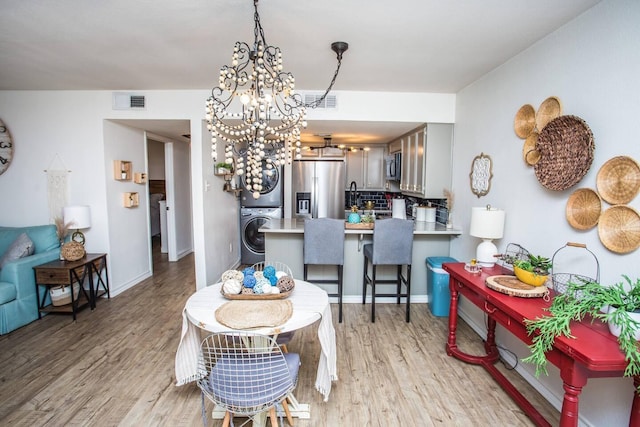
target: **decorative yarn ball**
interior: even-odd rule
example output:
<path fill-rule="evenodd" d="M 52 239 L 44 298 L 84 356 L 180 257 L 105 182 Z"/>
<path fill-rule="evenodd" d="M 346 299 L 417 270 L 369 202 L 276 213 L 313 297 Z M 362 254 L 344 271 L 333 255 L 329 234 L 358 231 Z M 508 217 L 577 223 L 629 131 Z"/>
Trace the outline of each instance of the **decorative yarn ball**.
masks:
<path fill-rule="evenodd" d="M 221 277 L 221 281 L 224 283 L 225 282 L 229 279 L 234 279 L 239 281 L 243 281 L 244 276 L 242 272 L 238 270 L 228 270 L 223 273 Z"/>
<path fill-rule="evenodd" d="M 271 286 L 271 294 L 280 294 L 281 291 L 280 290 L 277 286 Z"/>
<path fill-rule="evenodd" d="M 250 275 L 246 275 L 243 280 L 243 284 L 245 288 L 252 288 L 255 286 L 256 282 L 256 280 L 254 276 Z"/>
<path fill-rule="evenodd" d="M 255 271 L 254 276 L 257 280 L 265 277 L 264 276 L 264 275 L 262 271 Z"/>
<path fill-rule="evenodd" d="M 285 276 L 277 280 L 277 286 L 280 290 L 282 292 L 287 292 L 293 289 L 295 285 L 294 279 L 289 276 Z"/>
<path fill-rule="evenodd" d="M 277 283 L 279 279 L 274 275 L 272 276 L 268 276 L 267 280 L 269 280 L 269 281 L 272 286 L 276 286 Z"/>
<path fill-rule="evenodd" d="M 253 295 L 254 294 L 253 289 L 244 287 L 243 286 L 241 294 Z"/>
<path fill-rule="evenodd" d="M 265 277 L 275 276 L 276 272 L 275 268 L 272 266 L 266 266 L 263 272 Z"/>
<path fill-rule="evenodd" d="M 242 285 L 240 281 L 236 279 L 232 278 L 225 280 L 223 284 L 223 290 L 225 294 L 230 294 L 234 295 L 236 294 L 240 294 L 240 293 L 242 289 Z"/>
<path fill-rule="evenodd" d="M 260 284 L 262 287 L 267 286 L 271 286 L 271 284 L 268 278 L 264 277 L 260 278 L 257 278 L 256 280 L 256 284 Z"/>
<path fill-rule="evenodd" d="M 262 290 L 264 294 L 271 294 L 273 293 L 273 289 L 277 289 L 277 287 L 272 286 L 269 284 L 267 285 L 263 285 Z"/>
<path fill-rule="evenodd" d="M 256 294 L 263 294 L 263 283 L 261 282 L 257 282 L 253 287 L 252 289 L 255 295 Z"/>
<path fill-rule="evenodd" d="M 255 273 L 255 269 L 252 267 L 247 267 L 241 272 L 245 275 L 243 276 L 253 276 Z"/>
<path fill-rule="evenodd" d="M 278 271 L 275 273 L 275 277 L 278 279 L 280 279 L 282 277 L 287 276 L 287 273 L 283 271 Z"/>

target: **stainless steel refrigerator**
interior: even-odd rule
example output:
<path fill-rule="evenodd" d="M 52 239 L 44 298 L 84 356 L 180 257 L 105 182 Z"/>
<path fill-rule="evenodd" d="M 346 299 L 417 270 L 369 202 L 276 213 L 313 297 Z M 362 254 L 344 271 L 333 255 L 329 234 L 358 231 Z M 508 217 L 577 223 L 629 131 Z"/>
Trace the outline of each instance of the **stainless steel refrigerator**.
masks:
<path fill-rule="evenodd" d="M 294 218 L 331 218 L 344 219 L 345 215 L 344 199 L 345 195 L 345 165 L 343 160 L 295 160 L 292 166 L 292 202 Z"/>

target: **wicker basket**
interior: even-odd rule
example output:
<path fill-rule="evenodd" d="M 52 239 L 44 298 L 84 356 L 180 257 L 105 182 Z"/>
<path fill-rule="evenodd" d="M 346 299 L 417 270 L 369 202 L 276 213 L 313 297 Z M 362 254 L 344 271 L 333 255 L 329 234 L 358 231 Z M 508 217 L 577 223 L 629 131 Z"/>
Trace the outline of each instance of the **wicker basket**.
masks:
<path fill-rule="evenodd" d="M 536 147 L 537 141 L 539 136 L 538 132 L 534 131 L 527 137 L 523 146 L 523 158 L 526 163 L 531 166 L 535 165 L 540 159 L 540 154 Z"/>
<path fill-rule="evenodd" d="M 592 228 L 597 225 L 601 212 L 602 205 L 600 197 L 594 190 L 587 188 L 582 188 L 573 192 L 568 199 L 566 207 L 566 217 L 570 225 L 574 228 L 580 230 L 586 230 Z"/>
<path fill-rule="evenodd" d="M 62 246 L 61 250 L 61 254 L 65 261 L 75 261 L 79 260 L 84 257 L 86 253 L 83 245 L 78 242 L 73 241 L 66 243 Z"/>
<path fill-rule="evenodd" d="M 599 220 L 598 227 L 598 232 L 600 240 L 606 248 L 613 252 L 622 254 L 632 252 L 640 246 L 640 217 L 635 209 L 625 205 L 616 205 L 610 207 L 602 213 Z"/>
<path fill-rule="evenodd" d="M 599 263 L 596 256 L 584 244 L 568 242 L 566 245 L 555 251 L 552 260 L 552 282 L 554 291 L 558 293 L 565 293 L 569 283 L 580 284 L 586 282 L 594 282 L 599 283 L 599 273 L 600 275 Z M 562 256 L 566 256 L 568 260 L 573 262 L 568 263 L 572 265 L 578 265 L 579 260 L 576 256 L 576 252 L 571 249 L 579 250 L 582 249 L 590 254 L 589 258 L 594 258 L 592 263 L 590 259 L 588 262 L 595 266 L 594 272 L 596 277 L 591 277 L 584 274 L 580 274 L 571 272 L 559 272 L 558 261 L 560 252 L 564 252 Z M 579 298 L 580 294 L 575 296 Z M 583 252 L 579 253 L 584 256 Z"/>
<path fill-rule="evenodd" d="M 541 132 L 544 127 L 552 120 L 562 115 L 562 107 L 559 98 L 552 96 L 543 101 L 540 106 L 536 114 L 535 119 L 536 125 L 538 132 Z"/>
<path fill-rule="evenodd" d="M 515 243 L 509 243 L 506 248 L 505 253 L 499 256 L 496 263 L 502 268 L 503 274 L 514 274 L 513 270 L 513 261 L 520 260 L 529 260 L 529 251 L 520 245 Z"/>
<path fill-rule="evenodd" d="M 534 131 L 536 123 L 536 117 L 534 108 L 529 104 L 525 104 L 518 110 L 515 116 L 514 121 L 514 129 L 517 136 L 522 139 L 526 139 L 532 131 Z"/>
<path fill-rule="evenodd" d="M 72 303 L 71 294 L 71 286 L 65 286 L 61 286 L 51 287 L 49 291 L 50 293 L 52 304 L 54 306 L 60 306 Z M 76 281 L 73 286 L 74 297 L 74 301 L 77 301 L 78 299 L 80 287 Z"/>
<path fill-rule="evenodd" d="M 596 183 L 598 191 L 604 200 L 613 205 L 630 203 L 640 191 L 640 167 L 636 161 L 632 158 L 627 156 L 618 156 L 607 161 L 599 170 Z"/>
<path fill-rule="evenodd" d="M 534 166 L 536 176 L 541 185 L 551 190 L 560 191 L 567 189 L 578 183 L 588 171 L 592 164 L 595 145 L 592 132 L 584 120 L 575 116 L 560 116 L 547 124 L 540 132 L 536 146 L 540 154 L 540 159 Z"/>
<path fill-rule="evenodd" d="M 270 300 L 287 298 L 293 291 L 293 289 L 277 294 L 246 294 L 242 293 L 238 294 L 228 294 L 224 292 L 224 288 L 222 285 L 219 292 L 226 298 L 232 300 Z M 293 279 L 293 275 L 289 266 L 280 262 L 257 262 L 252 267 L 256 272 L 260 271 L 264 271 L 265 267 L 270 266 L 275 268 L 276 272 L 281 271 Z"/>

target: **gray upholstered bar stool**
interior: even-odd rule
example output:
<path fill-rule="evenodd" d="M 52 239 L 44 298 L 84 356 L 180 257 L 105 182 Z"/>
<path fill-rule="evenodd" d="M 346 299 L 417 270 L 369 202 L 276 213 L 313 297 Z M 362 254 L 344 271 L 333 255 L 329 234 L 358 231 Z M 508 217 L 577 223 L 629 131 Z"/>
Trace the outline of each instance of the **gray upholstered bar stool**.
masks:
<path fill-rule="evenodd" d="M 375 323 L 375 300 L 376 296 L 385 297 L 393 296 L 397 298 L 398 305 L 402 296 L 406 298 L 406 322 L 410 322 L 410 307 L 411 273 L 412 254 L 414 221 L 392 218 L 376 221 L 373 234 L 373 243 L 364 245 L 363 251 L 364 255 L 363 286 L 363 305 L 365 302 L 368 283 L 372 288 L 371 319 Z M 380 265 L 397 265 L 396 278 L 380 280 L 376 278 L 376 268 Z M 396 293 L 376 293 L 376 284 L 392 284 L 397 284 Z M 370 261 L 372 265 L 372 273 L 370 278 L 368 274 L 368 266 Z M 406 293 L 401 293 L 402 283 L 406 284 Z M 406 276 L 402 275 L 402 265 L 406 265 Z"/>
<path fill-rule="evenodd" d="M 308 265 L 335 265 L 337 268 L 337 277 L 328 279 L 310 279 L 312 283 L 325 284 L 337 284 L 337 293 L 328 293 L 329 296 L 338 298 L 339 308 L 339 323 L 342 323 L 343 312 L 342 308 L 343 288 L 344 243 L 345 239 L 344 220 L 328 218 L 320 218 L 316 219 L 306 219 L 304 225 L 304 250 L 303 254 L 304 270 L 304 280 L 308 281 Z"/>

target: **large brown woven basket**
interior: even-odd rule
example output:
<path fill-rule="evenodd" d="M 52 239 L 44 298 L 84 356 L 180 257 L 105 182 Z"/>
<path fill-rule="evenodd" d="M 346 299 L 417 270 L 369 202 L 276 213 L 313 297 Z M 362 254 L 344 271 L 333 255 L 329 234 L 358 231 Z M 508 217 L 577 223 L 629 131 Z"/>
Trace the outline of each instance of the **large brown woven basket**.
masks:
<path fill-rule="evenodd" d="M 601 212 L 602 205 L 601 200 L 597 193 L 593 190 L 588 188 L 581 188 L 576 190 L 572 193 L 567 201 L 566 210 L 566 217 L 570 225 L 574 228 L 580 230 L 586 230 L 594 227 L 598 222 Z"/>
<path fill-rule="evenodd" d="M 529 135 L 535 128 L 536 122 L 536 117 L 534 108 L 529 104 L 525 104 L 518 110 L 515 116 L 514 121 L 514 129 L 517 136 L 522 139 L 526 139 Z"/>
<path fill-rule="evenodd" d="M 598 227 L 599 238 L 605 247 L 615 253 L 628 253 L 633 251 L 640 246 L 640 216 L 636 210 L 626 205 L 616 205 L 610 207 L 602 213 L 599 220 Z"/>
<path fill-rule="evenodd" d="M 592 133 L 585 121 L 578 117 L 566 115 L 551 120 L 540 133 L 536 144 L 536 148 L 540 154 L 540 160 L 533 166 L 536 176 L 541 185 L 551 190 L 560 191 L 567 189 L 578 183 L 588 171 L 593 161 L 593 154 L 595 146 Z"/>
<path fill-rule="evenodd" d="M 607 161 L 600 169 L 597 175 L 596 184 L 601 197 L 610 204 L 624 204 L 628 203 L 634 199 L 640 189 L 640 167 L 636 161 L 632 158 L 627 156 L 618 156 Z"/>

